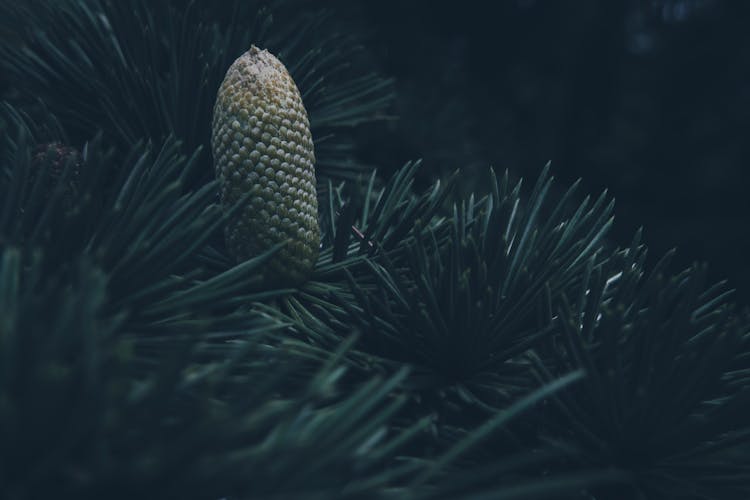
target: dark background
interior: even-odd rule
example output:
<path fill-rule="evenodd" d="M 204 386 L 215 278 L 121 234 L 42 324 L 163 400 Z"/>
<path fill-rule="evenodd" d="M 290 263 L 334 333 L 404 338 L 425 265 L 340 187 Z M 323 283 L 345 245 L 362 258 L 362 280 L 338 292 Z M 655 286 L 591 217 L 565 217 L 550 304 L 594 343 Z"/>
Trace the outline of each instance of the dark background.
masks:
<path fill-rule="evenodd" d="M 395 78 L 398 96 L 393 112 L 399 119 L 369 129 L 360 137 L 367 158 L 387 171 L 415 158 L 424 158 L 423 181 L 443 175 L 461 166 L 465 190 L 480 186 L 488 164 L 531 181 L 549 160 L 562 189 L 582 176 L 582 194 L 598 194 L 607 187 L 617 201 L 613 241 L 627 245 L 638 227 L 643 226 L 652 261 L 677 246 L 676 266 L 682 268 L 696 261 L 708 261 L 711 280 L 729 278 L 743 304 L 750 303 L 750 239 L 748 190 L 750 181 L 750 2 L 739 0 L 579 0 L 575 1 L 509 0 L 502 1 L 336 0 L 308 4 L 329 6 L 338 22 L 363 34 L 368 57 L 385 74 Z"/>

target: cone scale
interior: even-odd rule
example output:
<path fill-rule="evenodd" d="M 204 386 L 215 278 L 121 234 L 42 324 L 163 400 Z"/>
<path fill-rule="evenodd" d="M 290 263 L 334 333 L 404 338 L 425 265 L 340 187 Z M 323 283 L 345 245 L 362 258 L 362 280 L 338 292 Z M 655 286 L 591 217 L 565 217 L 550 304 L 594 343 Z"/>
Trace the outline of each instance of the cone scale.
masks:
<path fill-rule="evenodd" d="M 216 174 L 220 182 L 220 200 L 224 210 L 229 210 L 245 196 L 250 195 L 225 227 L 225 240 L 229 251 L 239 263 L 258 255 L 279 243 L 287 242 L 271 259 L 263 270 L 266 283 L 295 286 L 302 284 L 309 278 L 319 254 L 320 235 L 314 161 L 314 150 L 308 117 L 298 88 L 283 64 L 269 52 L 253 46 L 231 65 L 220 87 L 214 108 L 211 140 Z"/>

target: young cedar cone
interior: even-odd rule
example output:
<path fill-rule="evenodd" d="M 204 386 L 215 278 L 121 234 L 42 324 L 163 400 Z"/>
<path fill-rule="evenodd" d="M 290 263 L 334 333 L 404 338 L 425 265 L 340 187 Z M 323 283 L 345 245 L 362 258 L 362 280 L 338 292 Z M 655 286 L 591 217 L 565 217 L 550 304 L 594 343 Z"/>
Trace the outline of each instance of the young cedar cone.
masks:
<path fill-rule="evenodd" d="M 226 223 L 225 236 L 228 249 L 238 261 L 244 261 L 263 252 L 278 243 L 287 242 L 268 263 L 264 271 L 264 279 L 269 283 L 297 286 L 308 279 L 318 257 L 320 242 L 313 145 L 308 118 L 299 90 L 283 64 L 269 52 L 253 46 L 231 65 L 219 89 L 213 113 L 212 146 L 216 173 L 220 181 L 220 197 L 223 210 L 228 211 L 249 192 L 239 211 Z"/>

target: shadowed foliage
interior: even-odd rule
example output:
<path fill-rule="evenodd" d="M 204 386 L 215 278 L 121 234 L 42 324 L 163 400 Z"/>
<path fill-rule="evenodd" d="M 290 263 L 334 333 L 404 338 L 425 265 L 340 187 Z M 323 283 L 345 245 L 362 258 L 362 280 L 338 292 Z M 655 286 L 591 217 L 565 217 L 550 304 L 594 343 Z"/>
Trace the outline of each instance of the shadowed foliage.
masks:
<path fill-rule="evenodd" d="M 210 2 L 203 0 L 161 2 L 96 0 L 65 0 L 61 1 L 3 2 L 0 6 L 0 27 L 18 36 L 0 43 L 0 65 L 11 85 L 15 85 L 27 102 L 40 101 L 63 122 L 74 144 L 80 144 L 100 130 L 123 151 L 145 138 L 159 143 L 172 135 L 180 140 L 189 154 L 201 146 L 208 152 L 212 109 L 216 93 L 228 66 L 254 43 L 279 55 L 299 87 L 308 111 L 316 150 L 318 178 L 351 178 L 368 169 L 353 158 L 353 145 L 346 135 L 350 127 L 383 118 L 392 95 L 391 82 L 353 64 L 359 47 L 350 36 L 326 31 L 326 15 L 302 14 L 278 26 L 274 24 L 273 9 L 255 1 Z M 212 170 L 209 155 L 203 153 L 198 178 L 205 179 Z M 34 29 L 26 29 L 31 18 Z"/>
<path fill-rule="evenodd" d="M 731 383 L 731 371 L 746 350 L 750 327 L 746 314 L 738 314 L 727 298 L 731 293 L 723 283 L 705 286 L 705 266 L 695 266 L 673 276 L 666 271 L 671 255 L 667 255 L 646 275 L 641 267 L 646 254 L 637 237 L 632 246 L 621 254 L 621 264 L 587 267 L 579 293 L 560 305 L 554 348 L 544 363 L 537 361 L 541 381 L 575 368 L 585 369 L 589 377 L 582 383 L 553 397 L 552 409 L 545 422 L 544 440 L 572 444 L 576 450 L 573 460 L 615 466 L 633 474 L 630 491 L 634 498 L 722 498 L 746 498 L 750 491 L 747 479 L 750 465 L 745 452 L 750 434 L 746 419 L 750 390 Z M 623 498 L 619 490 L 604 490 L 599 498 Z"/>

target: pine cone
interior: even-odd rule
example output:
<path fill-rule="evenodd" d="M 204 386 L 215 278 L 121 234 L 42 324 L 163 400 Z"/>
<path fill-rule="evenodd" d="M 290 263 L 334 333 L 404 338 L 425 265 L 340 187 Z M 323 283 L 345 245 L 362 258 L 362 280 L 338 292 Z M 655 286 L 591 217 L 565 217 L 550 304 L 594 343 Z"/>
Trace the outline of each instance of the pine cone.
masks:
<path fill-rule="evenodd" d="M 224 210 L 230 210 L 247 192 L 252 194 L 225 227 L 225 236 L 228 249 L 238 261 L 244 261 L 263 252 L 278 243 L 286 241 L 286 245 L 269 262 L 264 272 L 265 281 L 276 284 L 299 285 L 308 279 L 318 257 L 320 244 L 320 235 L 314 163 L 314 152 L 308 117 L 296 85 L 283 64 L 269 52 L 253 46 L 231 65 L 220 87 L 213 112 L 212 145 L 216 173 L 220 181 L 220 198 Z"/>

